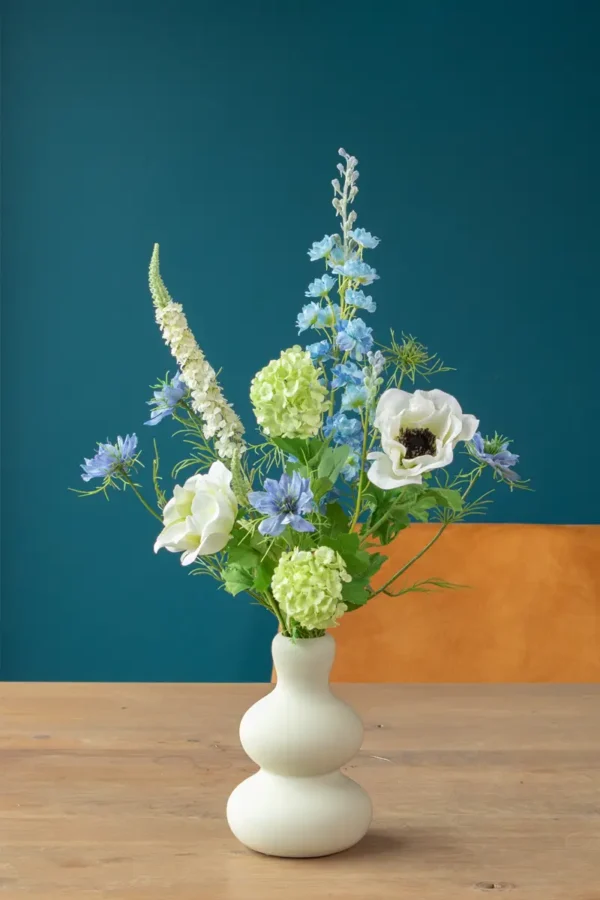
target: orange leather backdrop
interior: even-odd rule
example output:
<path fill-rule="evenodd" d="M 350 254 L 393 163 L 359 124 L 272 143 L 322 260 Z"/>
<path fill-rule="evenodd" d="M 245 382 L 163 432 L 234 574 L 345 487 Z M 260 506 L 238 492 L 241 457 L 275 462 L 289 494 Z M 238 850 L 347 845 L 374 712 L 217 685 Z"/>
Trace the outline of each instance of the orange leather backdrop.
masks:
<path fill-rule="evenodd" d="M 600 680 L 600 526 L 552 526 L 496 524 L 459 524 L 449 527 L 438 543 L 400 579 L 401 586 L 432 576 L 471 586 L 467 589 L 410 595 L 393 598 L 381 595 L 361 609 L 343 617 L 334 633 L 339 647 L 332 675 L 333 681 L 384 682 L 588 682 Z M 372 584 L 378 586 L 425 545 L 438 528 L 433 524 L 416 524 L 402 532 L 390 549 L 390 558 Z"/>

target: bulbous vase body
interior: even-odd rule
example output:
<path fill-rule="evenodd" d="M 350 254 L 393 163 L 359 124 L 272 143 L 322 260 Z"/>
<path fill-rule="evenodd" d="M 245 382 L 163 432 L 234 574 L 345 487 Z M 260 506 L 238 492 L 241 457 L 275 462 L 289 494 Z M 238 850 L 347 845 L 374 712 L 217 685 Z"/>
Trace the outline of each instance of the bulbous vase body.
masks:
<path fill-rule="evenodd" d="M 331 636 L 295 641 L 277 634 L 273 642 L 273 658 L 278 681 L 271 692 L 251 707 L 243 717 L 240 728 L 240 739 L 245 752 L 260 767 L 259 771 L 240 784 L 230 796 L 227 807 L 228 823 L 235 836 L 248 847 L 264 854 L 289 857 L 312 857 L 328 855 L 349 848 L 365 835 L 371 820 L 371 803 L 367 793 L 356 783 L 339 771 L 356 753 L 362 743 L 363 727 L 357 714 L 330 691 L 328 679 L 335 652 L 335 642 Z"/>

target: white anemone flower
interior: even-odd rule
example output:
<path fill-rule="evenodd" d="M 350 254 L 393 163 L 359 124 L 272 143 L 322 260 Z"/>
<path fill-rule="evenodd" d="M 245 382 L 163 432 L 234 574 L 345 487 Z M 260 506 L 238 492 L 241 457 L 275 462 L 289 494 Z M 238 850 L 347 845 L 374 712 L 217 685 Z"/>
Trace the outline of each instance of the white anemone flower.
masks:
<path fill-rule="evenodd" d="M 367 475 L 372 483 L 384 490 L 422 483 L 423 474 L 428 471 L 449 465 L 452 461 L 454 448 L 459 441 L 470 441 L 477 430 L 480 421 L 471 415 L 464 414 L 457 400 L 452 396 L 440 390 L 423 391 L 418 389 L 413 393 L 398 389 L 389 389 L 382 394 L 377 406 L 374 423 L 381 436 L 381 451 L 370 453 L 368 457 L 373 461 Z"/>
<path fill-rule="evenodd" d="M 215 460 L 207 473 L 192 476 L 181 486 L 175 485 L 173 498 L 165 506 L 163 512 L 164 528 L 154 544 L 155 553 L 163 547 L 172 552 L 181 552 L 181 565 L 190 565 L 200 556 L 214 554 L 223 549 L 228 542 L 238 510 L 238 504 L 231 488 L 232 474 L 222 462 Z"/>

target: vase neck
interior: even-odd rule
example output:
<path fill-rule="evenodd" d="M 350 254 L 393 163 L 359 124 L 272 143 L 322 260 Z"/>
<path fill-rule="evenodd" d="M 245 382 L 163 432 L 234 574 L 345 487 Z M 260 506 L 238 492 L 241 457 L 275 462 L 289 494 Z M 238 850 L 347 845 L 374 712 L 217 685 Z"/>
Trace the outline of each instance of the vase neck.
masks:
<path fill-rule="evenodd" d="M 335 640 L 329 635 L 311 639 L 299 639 L 294 642 L 290 639 L 279 634 L 273 640 L 272 648 L 274 665 L 277 673 L 277 684 L 282 687 L 296 687 L 309 686 L 313 688 L 319 686 L 327 687 L 331 668 L 333 663 L 335 652 Z"/>

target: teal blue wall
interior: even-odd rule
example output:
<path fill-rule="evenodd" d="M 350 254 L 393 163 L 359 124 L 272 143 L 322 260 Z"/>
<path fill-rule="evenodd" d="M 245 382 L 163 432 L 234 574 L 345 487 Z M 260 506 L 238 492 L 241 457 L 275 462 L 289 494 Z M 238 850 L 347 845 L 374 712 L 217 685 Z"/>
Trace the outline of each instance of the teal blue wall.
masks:
<path fill-rule="evenodd" d="M 147 451 L 153 434 L 143 427 L 149 385 L 172 364 L 156 330 L 146 286 L 146 268 L 153 241 L 161 241 L 164 274 L 239 411 L 248 417 L 247 384 L 254 373 L 295 338 L 294 320 L 311 270 L 305 249 L 333 226 L 329 184 L 340 143 L 361 159 L 360 222 L 385 239 L 377 253 L 377 324 L 413 332 L 461 369 L 442 383 L 490 428 L 510 432 L 537 493 L 499 496 L 491 517 L 496 520 L 565 523 L 599 522 L 596 455 L 600 440 L 597 350 L 599 338 L 599 4 L 591 2 L 394 2 L 354 3 L 125 0 L 10 0 L 3 5 L 3 506 L 2 677 L 9 679 L 259 680 L 268 678 L 271 623 L 262 611 L 183 574 L 174 555 L 151 553 L 156 527 L 131 496 L 80 501 L 66 489 L 78 482 L 78 464 L 98 440 L 136 430 Z"/>

